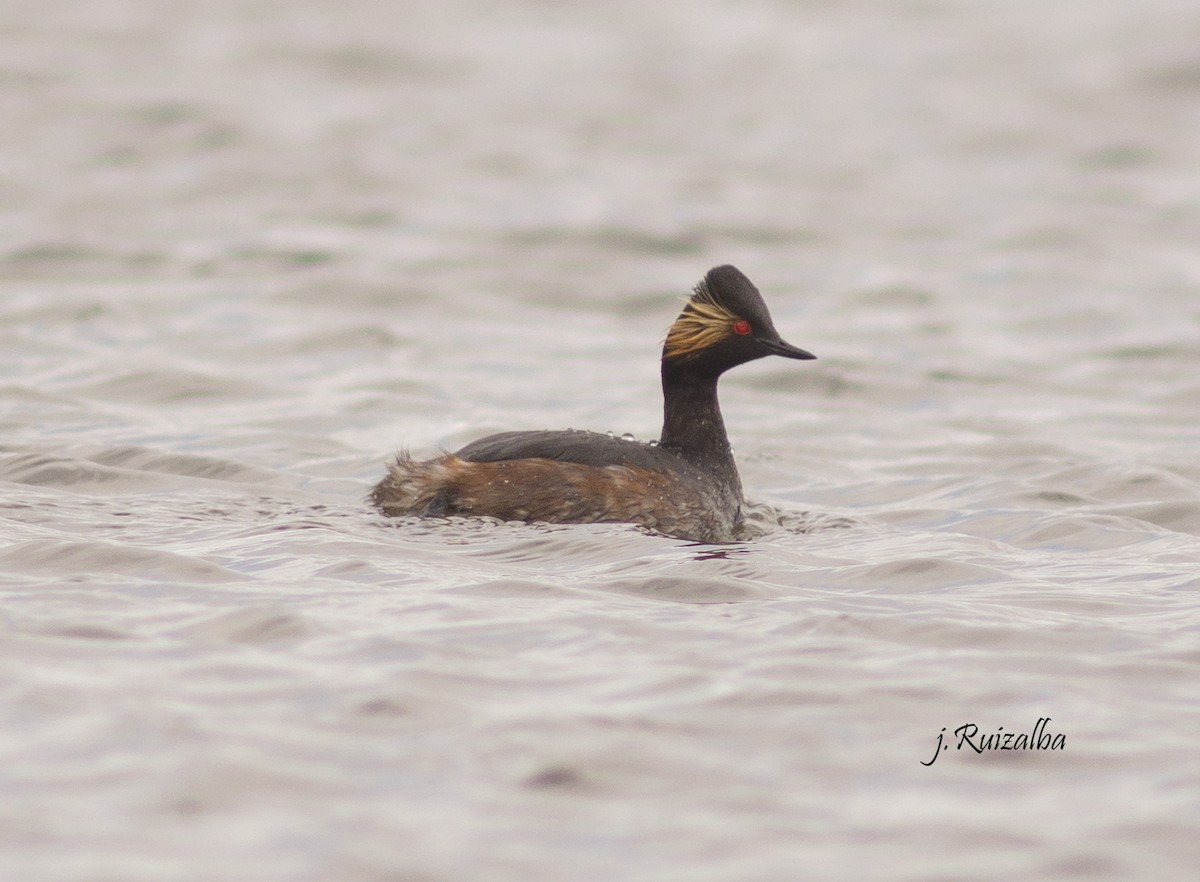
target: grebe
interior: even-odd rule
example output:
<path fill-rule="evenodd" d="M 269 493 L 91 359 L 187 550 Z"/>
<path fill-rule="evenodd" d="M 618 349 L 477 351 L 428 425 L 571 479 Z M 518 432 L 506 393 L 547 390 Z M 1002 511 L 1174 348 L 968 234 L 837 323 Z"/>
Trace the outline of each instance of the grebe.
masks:
<path fill-rule="evenodd" d="M 812 360 L 816 356 L 781 340 L 759 291 L 740 270 L 725 264 L 707 272 L 666 335 L 660 362 L 665 416 L 659 442 L 639 443 L 589 431 L 513 431 L 488 436 L 431 460 L 417 461 L 402 452 L 369 498 L 387 516 L 487 516 L 514 521 L 574 523 L 616 522 L 637 524 L 666 535 L 699 542 L 730 542 L 741 519 L 742 488 L 717 399 L 719 375 L 732 367 L 770 355 Z"/>

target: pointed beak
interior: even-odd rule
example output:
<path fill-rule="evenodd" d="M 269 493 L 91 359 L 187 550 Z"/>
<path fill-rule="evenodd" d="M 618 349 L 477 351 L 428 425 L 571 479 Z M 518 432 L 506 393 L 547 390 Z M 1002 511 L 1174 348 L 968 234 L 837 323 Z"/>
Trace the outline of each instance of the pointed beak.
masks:
<path fill-rule="evenodd" d="M 779 339 L 773 341 L 765 340 L 759 340 L 760 344 L 771 354 L 795 359 L 808 360 L 816 359 L 815 355 L 805 350 L 793 346 Z"/>

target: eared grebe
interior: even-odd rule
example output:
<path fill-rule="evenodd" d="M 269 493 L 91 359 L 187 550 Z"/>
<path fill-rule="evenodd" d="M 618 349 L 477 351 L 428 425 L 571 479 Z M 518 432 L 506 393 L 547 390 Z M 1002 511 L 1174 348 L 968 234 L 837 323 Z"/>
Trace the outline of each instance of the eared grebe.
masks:
<path fill-rule="evenodd" d="M 718 378 L 727 369 L 769 355 L 812 360 L 815 356 L 782 340 L 756 287 L 736 267 L 720 266 L 708 271 L 667 333 L 660 362 L 665 418 L 659 442 L 641 443 L 587 431 L 519 431 L 491 435 L 431 460 L 417 461 L 402 453 L 370 495 L 371 500 L 386 516 L 490 516 L 504 520 L 582 523 L 605 522 L 633 523 L 673 537 L 705 542 L 729 542 L 741 518 L 742 488 L 717 400 Z"/>

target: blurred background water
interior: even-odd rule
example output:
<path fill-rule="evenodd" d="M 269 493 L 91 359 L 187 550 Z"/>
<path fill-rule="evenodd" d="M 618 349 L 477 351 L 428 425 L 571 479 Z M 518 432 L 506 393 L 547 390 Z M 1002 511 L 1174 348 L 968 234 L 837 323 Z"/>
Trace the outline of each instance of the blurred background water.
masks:
<path fill-rule="evenodd" d="M 0 875 L 21 880 L 821 879 L 1189 878 L 1200 863 L 1200 675 L 1200 7 L 1182 0 L 685 2 L 637 3 L 103 0 L 11 3 L 0 14 Z M 502 429 L 580 427 L 653 437 L 659 428 L 658 344 L 682 297 L 710 265 L 732 261 L 760 285 L 785 338 L 820 355 L 818 363 L 755 363 L 723 381 L 723 406 L 760 537 L 735 547 L 700 547 L 622 527 L 384 520 L 362 498 L 399 446 L 423 456 Z M 940 729 L 1027 732 L 1044 716 L 1063 750 L 934 754 Z"/>

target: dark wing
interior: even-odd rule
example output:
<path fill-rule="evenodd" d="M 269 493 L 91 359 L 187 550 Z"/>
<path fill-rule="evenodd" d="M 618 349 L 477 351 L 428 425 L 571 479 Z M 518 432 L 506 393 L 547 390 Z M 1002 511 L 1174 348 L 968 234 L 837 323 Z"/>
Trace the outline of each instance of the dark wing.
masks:
<path fill-rule="evenodd" d="M 495 434 L 472 442 L 456 452 L 457 456 L 470 462 L 491 462 L 516 459 L 541 458 L 593 466 L 626 465 L 654 469 L 678 466 L 674 456 L 661 448 L 637 441 L 629 441 L 589 431 L 520 431 Z"/>

